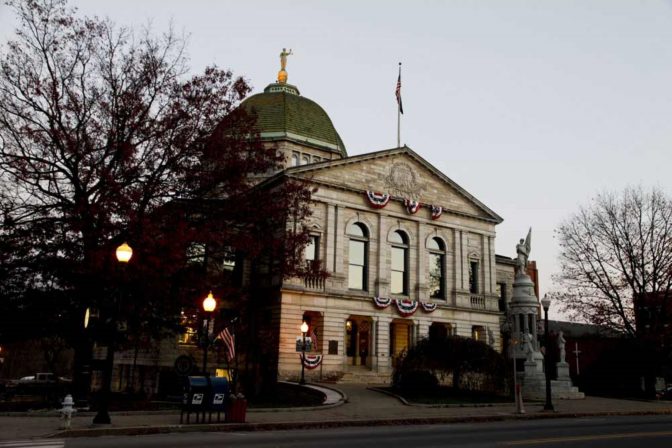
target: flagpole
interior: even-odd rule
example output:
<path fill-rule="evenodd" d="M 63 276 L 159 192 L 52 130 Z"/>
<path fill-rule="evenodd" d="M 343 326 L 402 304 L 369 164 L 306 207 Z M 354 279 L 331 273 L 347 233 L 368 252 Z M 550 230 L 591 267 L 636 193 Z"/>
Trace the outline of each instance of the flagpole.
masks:
<path fill-rule="evenodd" d="M 401 147 L 400 142 L 400 127 L 401 107 L 399 99 L 398 102 L 398 116 L 397 137 L 397 147 Z M 398 78 L 400 83 L 401 69 L 401 62 L 399 62 L 399 76 Z"/>

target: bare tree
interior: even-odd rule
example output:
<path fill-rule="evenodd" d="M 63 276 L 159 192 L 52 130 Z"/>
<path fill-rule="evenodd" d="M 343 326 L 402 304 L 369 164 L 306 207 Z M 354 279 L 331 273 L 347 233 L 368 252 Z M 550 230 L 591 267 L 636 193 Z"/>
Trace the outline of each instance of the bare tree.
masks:
<path fill-rule="evenodd" d="M 560 246 L 561 273 L 555 278 L 562 287 L 558 297 L 571 315 L 593 323 L 607 326 L 634 337 L 637 332 L 634 316 L 633 298 L 658 296 L 664 310 L 670 297 L 672 282 L 672 200 L 659 189 L 644 190 L 640 187 L 626 189 L 620 194 L 607 193 L 599 195 L 564 222 L 556 231 Z"/>
<path fill-rule="evenodd" d="M 251 89 L 245 81 L 228 71 L 212 67 L 189 77 L 183 40 L 171 30 L 157 37 L 149 30 L 135 32 L 102 19 L 82 17 L 63 0 L 7 0 L 19 20 L 15 36 L 0 49 L 0 339 L 62 334 L 70 341 L 80 341 L 82 315 L 87 307 L 104 307 L 120 296 L 118 284 L 125 283 L 124 313 L 131 324 L 146 332 L 158 328 L 173 328 L 181 307 L 201 299 L 210 288 L 221 296 L 236 298 L 245 294 L 226 272 L 192 268 L 186 260 L 187 249 L 197 242 L 207 248 L 211 266 L 226 252 L 241 253 L 252 262 L 263 250 L 278 258 L 286 252 L 298 252 L 308 241 L 307 228 L 278 237 L 274 232 L 293 216 L 307 217 L 310 189 L 290 180 L 268 189 L 253 188 L 261 176 L 280 169 L 281 157 L 273 147 L 262 145 L 255 128 L 255 119 L 237 106 Z M 124 275 L 113 258 L 114 248 L 126 239 L 133 247 L 135 255 Z M 294 267 L 288 266 L 281 274 L 290 276 Z"/>

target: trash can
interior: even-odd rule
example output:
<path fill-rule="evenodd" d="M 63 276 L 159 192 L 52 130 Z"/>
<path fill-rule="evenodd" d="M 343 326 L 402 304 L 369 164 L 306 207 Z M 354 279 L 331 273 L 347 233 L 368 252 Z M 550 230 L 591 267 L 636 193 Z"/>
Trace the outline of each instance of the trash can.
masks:
<path fill-rule="evenodd" d="M 182 424 L 184 412 L 187 414 L 187 423 L 189 423 L 191 413 L 196 412 L 196 420 L 198 423 L 198 416 L 200 412 L 203 412 L 203 421 L 204 419 L 204 411 L 208 408 L 210 388 L 208 378 L 203 376 L 190 376 L 186 378 L 184 390 L 180 421 Z"/>
<path fill-rule="evenodd" d="M 246 419 L 247 401 L 242 394 L 237 395 L 239 396 L 231 395 L 229 399 L 227 412 L 225 421 L 231 423 L 245 423 Z"/>
<path fill-rule="evenodd" d="M 227 378 L 214 377 L 210 379 L 210 384 L 211 390 L 209 402 L 209 410 L 210 414 L 209 418 L 210 422 L 212 418 L 212 412 L 217 412 L 217 420 L 219 423 L 221 412 L 226 412 L 226 399 L 229 395 L 229 384 Z"/>

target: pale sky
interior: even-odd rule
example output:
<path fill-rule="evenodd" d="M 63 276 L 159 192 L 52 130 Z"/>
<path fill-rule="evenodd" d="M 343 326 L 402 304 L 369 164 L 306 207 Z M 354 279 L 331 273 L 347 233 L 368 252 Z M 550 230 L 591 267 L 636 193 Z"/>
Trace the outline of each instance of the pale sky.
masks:
<path fill-rule="evenodd" d="M 505 219 L 497 228 L 496 253 L 514 257 L 516 241 L 533 228 L 532 258 L 539 264 L 541 295 L 553 289 L 551 275 L 558 270 L 557 246 L 552 233 L 559 223 L 598 192 L 619 191 L 629 185 L 657 186 L 672 194 L 672 1 L 634 0 L 508 0 L 432 1 L 424 0 L 259 1 L 73 0 L 84 14 L 108 16 L 119 24 L 141 26 L 150 21 L 158 32 L 173 22 L 175 28 L 190 35 L 188 49 L 194 73 L 213 63 L 245 77 L 258 92 L 275 79 L 279 66 L 278 54 L 283 47 L 294 49 L 287 66 L 289 82 L 327 111 L 351 155 L 396 147 L 396 104 L 394 94 L 398 62 L 402 62 L 403 102 L 402 141 Z M 0 6 L 0 42 L 11 36 L 13 19 L 6 5 Z"/>

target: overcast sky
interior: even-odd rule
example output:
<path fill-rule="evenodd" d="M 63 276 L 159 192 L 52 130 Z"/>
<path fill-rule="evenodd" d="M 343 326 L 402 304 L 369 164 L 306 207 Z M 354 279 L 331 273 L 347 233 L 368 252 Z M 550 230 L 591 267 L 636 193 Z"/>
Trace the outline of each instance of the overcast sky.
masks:
<path fill-rule="evenodd" d="M 551 276 L 557 269 L 557 246 L 552 233 L 559 223 L 598 192 L 620 190 L 629 185 L 658 186 L 672 196 L 672 1 L 579 0 L 363 1 L 257 1 L 73 0 L 84 14 L 106 16 L 121 24 L 140 26 L 151 21 L 155 30 L 165 29 L 172 20 L 175 28 L 190 35 L 188 48 L 194 73 L 213 63 L 243 76 L 259 91 L 276 78 L 279 67 L 278 54 L 283 47 L 294 49 L 287 66 L 289 81 L 328 112 L 351 156 L 396 146 L 396 104 L 394 96 L 398 62 L 402 62 L 403 100 L 402 141 L 505 219 L 497 228 L 496 253 L 514 257 L 516 241 L 533 227 L 533 253 L 540 270 L 542 295 L 553 288 Z M 4 5 L 0 7 L 0 37 L 3 42 L 11 35 L 12 14 Z"/>

